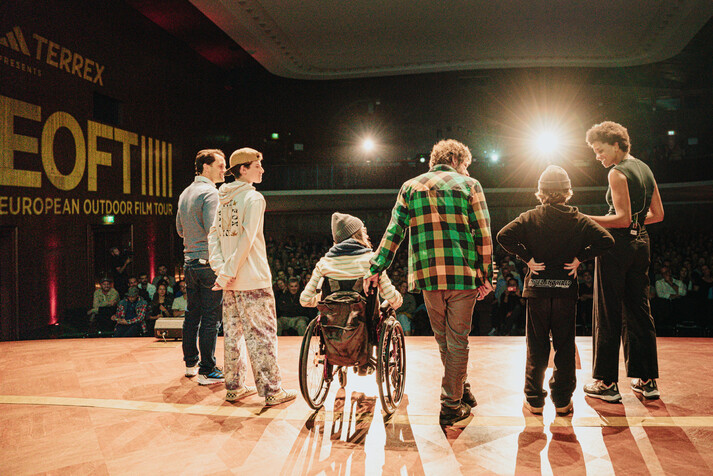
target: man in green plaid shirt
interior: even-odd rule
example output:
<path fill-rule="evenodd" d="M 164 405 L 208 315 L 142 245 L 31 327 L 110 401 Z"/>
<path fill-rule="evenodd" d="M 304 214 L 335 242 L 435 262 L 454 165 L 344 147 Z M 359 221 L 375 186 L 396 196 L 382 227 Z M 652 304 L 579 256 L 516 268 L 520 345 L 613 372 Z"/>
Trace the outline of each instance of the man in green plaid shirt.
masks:
<path fill-rule="evenodd" d="M 468 417 L 472 407 L 477 404 L 467 382 L 468 342 L 475 302 L 485 297 L 492 289 L 492 242 L 489 213 L 480 183 L 469 176 L 467 169 L 473 159 L 468 147 L 454 140 L 442 140 L 434 146 L 430 156 L 429 171 L 404 183 L 401 188 L 387 229 L 371 262 L 371 275 L 365 282 L 365 286 L 377 283 L 377 274 L 388 269 L 407 231 L 410 237 L 408 255 L 409 274 L 408 278 L 409 290 L 422 290 L 426 307 L 445 371 L 442 381 L 440 424 L 449 425 Z"/>

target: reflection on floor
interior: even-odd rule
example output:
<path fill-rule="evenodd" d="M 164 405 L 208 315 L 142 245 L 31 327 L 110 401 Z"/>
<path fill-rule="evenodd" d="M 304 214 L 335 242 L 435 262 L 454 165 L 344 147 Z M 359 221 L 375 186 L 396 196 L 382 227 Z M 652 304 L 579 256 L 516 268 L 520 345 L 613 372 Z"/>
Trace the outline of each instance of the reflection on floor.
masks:
<path fill-rule="evenodd" d="M 622 366 L 619 379 L 624 404 L 612 404 L 584 398 L 581 387 L 590 377 L 591 338 L 578 338 L 578 387 L 574 397 L 574 415 L 557 417 L 550 401 L 541 417 L 522 410 L 525 350 L 523 337 L 471 337 L 469 375 L 479 405 L 461 426 L 442 429 L 438 424 L 441 365 L 433 337 L 407 337 L 407 394 L 397 413 L 385 420 L 381 409 L 374 375 L 359 376 L 350 371 L 345 389 L 333 382 L 324 409 L 313 413 L 302 399 L 267 409 L 260 397 L 253 396 L 240 403 L 226 404 L 222 385 L 202 387 L 183 375 L 180 342 L 158 343 L 150 339 L 100 339 L 0 342 L 0 446 L 0 474 L 197 474 L 342 474 L 710 474 L 713 470 L 713 396 L 708 387 L 713 380 L 713 339 L 660 338 L 659 343 L 661 400 L 644 401 L 631 391 Z M 279 360 L 285 387 L 298 389 L 297 365 L 300 337 L 280 337 Z M 222 363 L 222 340 L 218 342 L 217 360 Z"/>

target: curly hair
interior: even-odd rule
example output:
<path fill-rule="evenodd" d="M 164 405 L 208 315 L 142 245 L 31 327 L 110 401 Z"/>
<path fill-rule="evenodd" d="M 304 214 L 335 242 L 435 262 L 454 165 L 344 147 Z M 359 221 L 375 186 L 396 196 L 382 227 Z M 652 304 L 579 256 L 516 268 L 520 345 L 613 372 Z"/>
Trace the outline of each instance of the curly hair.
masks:
<path fill-rule="evenodd" d="M 468 147 L 460 142 L 450 139 L 446 140 L 442 140 L 434 145 L 430 155 L 429 168 L 439 164 L 455 165 L 457 169 L 462 163 L 467 167 L 472 163 L 472 156 Z"/>
<path fill-rule="evenodd" d="M 535 194 L 536 198 L 540 201 L 541 204 L 563 204 L 570 200 L 573 195 L 573 193 L 571 189 L 564 191 L 547 191 L 539 190 Z"/>
<path fill-rule="evenodd" d="M 225 154 L 221 150 L 217 149 L 205 149 L 198 152 L 195 161 L 195 171 L 196 175 L 201 175 L 203 172 L 203 166 L 212 164 L 216 159 L 218 157 L 225 158 Z"/>
<path fill-rule="evenodd" d="M 631 144 L 627 129 L 620 124 L 610 121 L 606 121 L 595 125 L 588 130 L 586 134 L 586 142 L 591 147 L 592 143 L 597 141 L 611 145 L 618 144 L 620 149 L 625 153 L 629 152 Z"/>

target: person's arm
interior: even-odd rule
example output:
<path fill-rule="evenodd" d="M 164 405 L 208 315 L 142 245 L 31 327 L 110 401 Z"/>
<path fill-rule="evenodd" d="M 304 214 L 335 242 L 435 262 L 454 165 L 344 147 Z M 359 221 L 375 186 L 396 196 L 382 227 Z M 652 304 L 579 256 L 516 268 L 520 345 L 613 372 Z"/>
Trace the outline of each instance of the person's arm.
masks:
<path fill-rule="evenodd" d="M 493 290 L 491 282 L 493 273 L 492 266 L 492 257 L 493 247 L 489 212 L 484 194 L 479 182 L 475 181 L 473 192 L 470 197 L 472 210 L 474 214 L 475 222 L 470 223 L 475 243 L 476 250 L 480 258 L 479 264 L 482 275 L 483 284 L 479 289 L 481 298 Z"/>
<path fill-rule="evenodd" d="M 527 263 L 533 257 L 523 242 L 524 228 L 523 224 L 524 214 L 521 215 L 503 227 L 498 233 L 496 237 L 497 241 L 507 253 L 516 255 L 523 261 Z"/>
<path fill-rule="evenodd" d="M 565 264 L 564 269 L 571 271 L 569 275 L 577 276 L 577 270 L 580 263 L 594 258 L 601 255 L 608 249 L 614 246 L 614 239 L 610 233 L 604 228 L 591 219 L 586 216 L 582 216 L 583 229 L 582 232 L 585 235 L 583 241 L 585 246 L 577 255 L 571 263 Z"/>
<path fill-rule="evenodd" d="M 379 289 L 381 297 L 387 300 L 393 309 L 397 309 L 401 306 L 403 302 L 403 298 L 399 292 L 394 287 L 386 273 L 381 273 L 379 281 Z"/>
<path fill-rule="evenodd" d="M 378 286 L 379 282 L 378 274 L 386 270 L 392 263 L 394 256 L 405 236 L 405 233 L 408 228 L 409 208 L 409 200 L 407 183 L 402 185 L 398 194 L 396 202 L 392 210 L 391 218 L 386 230 L 377 249 L 370 260 L 371 265 L 369 272 L 371 274 L 363 278 L 364 292 L 368 294 L 370 286 Z"/>
<path fill-rule="evenodd" d="M 183 229 L 182 219 L 181 208 L 181 201 L 179 197 L 179 201 L 178 208 L 176 218 L 176 230 L 179 237 L 184 238 Z"/>
<path fill-rule="evenodd" d="M 408 226 L 409 200 L 406 183 L 401 188 L 397 197 L 397 200 L 393 208 L 390 221 L 378 247 L 371 259 L 370 276 L 373 276 L 387 269 L 391 264 L 397 250 L 404 238 Z"/>
<path fill-rule="evenodd" d="M 309 307 L 311 308 L 316 307 L 320 297 L 317 292 L 317 287 L 322 276 L 321 265 L 318 263 L 313 271 L 310 279 L 300 295 L 300 304 L 304 307 Z"/>
<path fill-rule="evenodd" d="M 645 224 L 649 224 L 656 223 L 663 221 L 664 217 L 664 211 L 662 202 L 658 188 L 657 184 L 655 184 L 654 192 L 653 193 L 651 203 L 644 222 Z"/>
<path fill-rule="evenodd" d="M 225 260 L 222 251 L 222 249 L 218 229 L 219 225 L 218 221 L 220 217 L 218 213 L 216 213 L 208 235 L 209 259 L 209 264 L 217 276 L 223 268 Z"/>
<path fill-rule="evenodd" d="M 687 290 L 686 286 L 682 281 L 678 280 L 673 280 L 675 281 L 678 288 L 678 294 L 681 298 L 682 297 L 686 296 L 687 292 Z"/>
<path fill-rule="evenodd" d="M 630 200 L 627 180 L 624 174 L 613 168 L 608 175 L 608 179 L 612 194 L 612 199 L 615 211 L 615 215 L 597 216 L 588 216 L 598 224 L 605 228 L 626 228 L 630 226 L 632 221 L 631 205 Z"/>
<path fill-rule="evenodd" d="M 237 249 L 228 257 L 226 257 L 225 262 L 216 280 L 216 285 L 223 288 L 227 285 L 229 281 L 235 278 L 238 270 L 246 259 L 252 248 L 258 234 L 262 232 L 262 228 L 265 206 L 265 201 L 263 197 L 257 194 L 249 194 L 245 199 L 249 201 L 245 209 L 245 216 L 242 224 L 243 232 L 239 239 Z"/>
<path fill-rule="evenodd" d="M 120 296 L 118 292 L 115 288 L 112 288 L 109 293 L 110 297 L 108 303 L 109 306 L 113 306 L 117 305 L 120 299 Z"/>
<path fill-rule="evenodd" d="M 656 281 L 655 285 L 656 291 L 656 295 L 660 298 L 665 299 L 669 299 L 670 297 L 670 293 L 668 289 L 667 288 L 665 280 L 661 279 Z"/>

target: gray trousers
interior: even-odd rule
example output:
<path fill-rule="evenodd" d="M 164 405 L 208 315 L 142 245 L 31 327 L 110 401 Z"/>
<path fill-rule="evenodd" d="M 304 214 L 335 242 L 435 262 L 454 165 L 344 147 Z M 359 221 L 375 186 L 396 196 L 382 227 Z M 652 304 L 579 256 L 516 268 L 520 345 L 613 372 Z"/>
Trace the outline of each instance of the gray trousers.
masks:
<path fill-rule="evenodd" d="M 433 332 L 439 347 L 440 354 L 444 369 L 440 398 L 442 407 L 456 408 L 460 405 L 464 384 L 467 378 L 467 371 L 469 351 L 469 336 L 471 329 L 472 317 L 477 295 L 477 290 L 447 290 L 423 291 L 424 300 Z"/>

